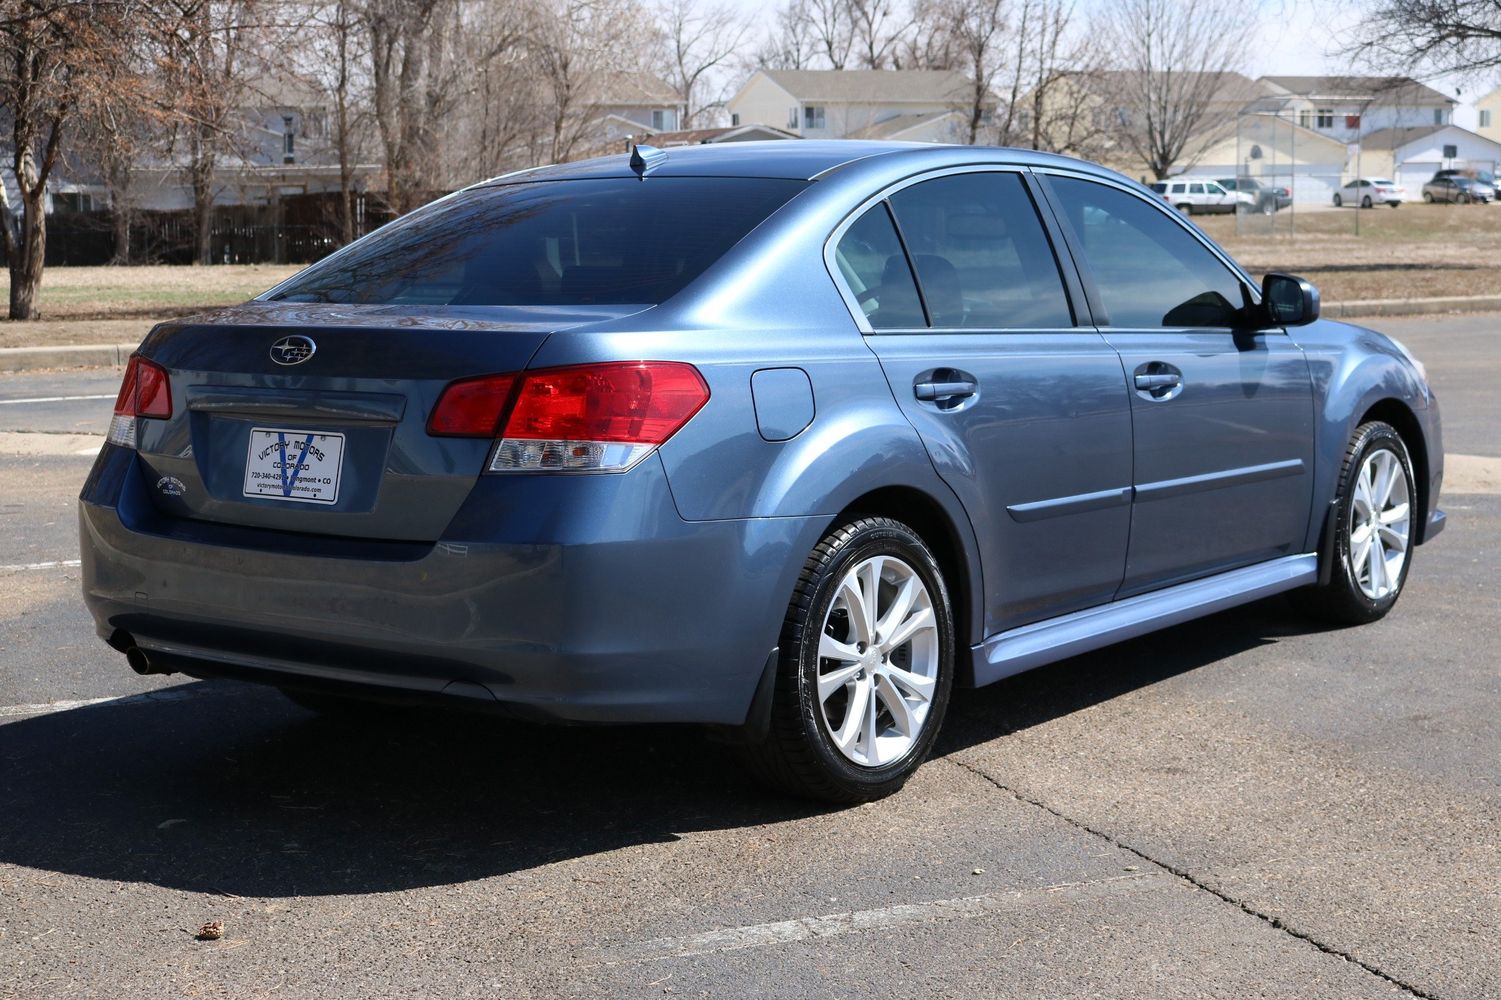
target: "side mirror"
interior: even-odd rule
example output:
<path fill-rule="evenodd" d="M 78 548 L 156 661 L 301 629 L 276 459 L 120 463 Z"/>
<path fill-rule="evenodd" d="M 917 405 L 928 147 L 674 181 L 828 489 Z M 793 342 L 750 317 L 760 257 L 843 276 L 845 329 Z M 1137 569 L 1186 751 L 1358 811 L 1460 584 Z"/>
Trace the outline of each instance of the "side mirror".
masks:
<path fill-rule="evenodd" d="M 1270 273 L 1264 276 L 1262 287 L 1262 303 L 1271 322 L 1276 325 L 1293 326 L 1306 325 L 1318 319 L 1320 311 L 1320 297 L 1317 288 L 1309 282 L 1299 277 L 1282 273 Z"/>

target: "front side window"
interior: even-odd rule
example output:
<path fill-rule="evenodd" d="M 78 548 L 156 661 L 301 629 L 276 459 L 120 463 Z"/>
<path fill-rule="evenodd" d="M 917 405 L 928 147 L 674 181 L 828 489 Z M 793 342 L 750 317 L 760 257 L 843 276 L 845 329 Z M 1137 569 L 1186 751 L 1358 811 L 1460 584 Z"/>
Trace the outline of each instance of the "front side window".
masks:
<path fill-rule="evenodd" d="M 1055 176 L 1050 180 L 1063 210 L 1082 243 L 1083 257 L 1091 272 L 1110 326 L 1128 328 L 1229 327 L 1240 323 L 1246 301 L 1244 288 L 1238 276 L 1164 211 L 1145 200 L 1104 184 Z"/>
<path fill-rule="evenodd" d="M 662 177 L 642 182 L 633 177 L 504 184 L 465 190 L 407 215 L 298 274 L 272 296 L 273 300 L 351 304 L 416 304 L 462 306 L 529 305 L 659 304 L 683 288 L 767 217 L 805 187 L 807 182 L 781 179 Z"/>
<path fill-rule="evenodd" d="M 877 330 L 920 329 L 926 325 L 912 272 L 886 205 L 882 203 L 871 208 L 844 233 L 836 248 L 835 261 L 846 283 L 854 295 L 871 328 Z"/>
<path fill-rule="evenodd" d="M 1073 327 L 1072 316 L 1055 257 L 1026 187 L 1019 174 L 1004 172 L 974 172 L 941 177 L 904 188 L 891 196 L 890 202 L 912 260 L 933 327 L 948 329 L 1022 329 Z"/>

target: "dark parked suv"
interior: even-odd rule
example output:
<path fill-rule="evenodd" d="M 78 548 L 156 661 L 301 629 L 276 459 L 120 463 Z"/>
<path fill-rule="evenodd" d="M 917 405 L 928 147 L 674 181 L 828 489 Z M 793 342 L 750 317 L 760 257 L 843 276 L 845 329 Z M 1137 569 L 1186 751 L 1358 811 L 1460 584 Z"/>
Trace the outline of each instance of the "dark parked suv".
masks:
<path fill-rule="evenodd" d="M 374 693 L 566 722 L 676 722 L 714 727 L 767 779 L 802 794 L 855 802 L 895 791 L 931 751 L 953 692 L 1285 590 L 1321 617 L 1351 624 L 1381 619 L 1400 596 L 1416 547 L 1442 529 L 1440 414 L 1421 368 L 1398 343 L 1362 327 L 1320 319 L 1317 292 L 1303 280 L 1274 273 L 1257 284 L 1200 230 L 1140 184 L 1089 163 L 1024 150 L 803 140 L 655 150 L 527 171 L 475 185 L 397 220 L 241 306 L 159 325 L 130 360 L 108 436 L 81 494 L 82 587 L 100 635 L 138 670 L 265 682 L 318 709 Z"/>
<path fill-rule="evenodd" d="M 1269 185 L 1250 177 L 1243 176 L 1234 178 L 1217 178 L 1218 183 L 1228 190 L 1250 195 L 1251 199 L 1245 206 L 1246 211 L 1269 215 L 1288 207 L 1292 204 L 1291 190 L 1285 187 Z"/>

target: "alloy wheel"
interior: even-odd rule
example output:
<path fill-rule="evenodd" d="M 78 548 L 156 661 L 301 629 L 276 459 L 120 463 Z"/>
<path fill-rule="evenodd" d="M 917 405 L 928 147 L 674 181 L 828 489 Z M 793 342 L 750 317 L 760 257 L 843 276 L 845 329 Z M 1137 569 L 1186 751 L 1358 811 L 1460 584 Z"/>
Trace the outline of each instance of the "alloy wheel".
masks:
<path fill-rule="evenodd" d="M 1364 595 L 1371 600 L 1380 600 L 1393 594 L 1399 586 L 1410 543 L 1411 508 L 1409 486 L 1402 461 L 1394 451 L 1383 447 L 1369 452 L 1355 480 L 1349 518 L 1349 554 L 1351 575 Z"/>
<path fill-rule="evenodd" d="M 866 767 L 882 767 L 902 759 L 916 744 L 926 722 L 938 682 L 940 659 L 939 629 L 930 592 L 915 569 L 900 558 L 886 555 L 865 559 L 850 567 L 838 584 L 820 635 L 817 698 L 822 724 L 835 747 L 850 761 Z"/>

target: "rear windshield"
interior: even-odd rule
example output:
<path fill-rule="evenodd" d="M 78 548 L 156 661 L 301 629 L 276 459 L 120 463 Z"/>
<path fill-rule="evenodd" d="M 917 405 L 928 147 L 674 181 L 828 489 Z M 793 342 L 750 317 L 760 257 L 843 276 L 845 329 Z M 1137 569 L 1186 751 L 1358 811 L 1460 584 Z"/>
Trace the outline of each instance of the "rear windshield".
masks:
<path fill-rule="evenodd" d="M 805 181 L 758 178 L 612 178 L 514 184 L 468 190 L 414 212 L 297 275 L 270 297 L 281 301 L 362 304 L 509 305 L 660 304 L 682 289 L 758 224 L 807 185 Z"/>

